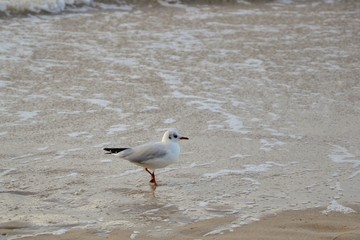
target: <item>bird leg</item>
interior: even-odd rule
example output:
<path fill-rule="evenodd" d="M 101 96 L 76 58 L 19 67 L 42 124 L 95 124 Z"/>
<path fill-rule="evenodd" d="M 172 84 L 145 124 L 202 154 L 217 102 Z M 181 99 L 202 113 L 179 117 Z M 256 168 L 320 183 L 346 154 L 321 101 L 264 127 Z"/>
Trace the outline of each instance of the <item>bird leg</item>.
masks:
<path fill-rule="evenodd" d="M 150 184 L 151 183 L 152 183 L 156 185 L 157 185 L 157 183 L 155 177 L 155 169 L 152 173 L 149 169 L 146 168 L 145 169 L 151 176 Z"/>

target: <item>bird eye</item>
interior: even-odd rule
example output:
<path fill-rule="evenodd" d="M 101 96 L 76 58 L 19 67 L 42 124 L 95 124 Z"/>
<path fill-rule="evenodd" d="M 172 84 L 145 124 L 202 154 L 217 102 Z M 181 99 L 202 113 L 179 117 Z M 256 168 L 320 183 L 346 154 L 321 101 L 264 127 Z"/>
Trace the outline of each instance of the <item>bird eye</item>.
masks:
<path fill-rule="evenodd" d="M 173 135 L 175 139 L 176 138 L 179 136 L 176 134 Z"/>

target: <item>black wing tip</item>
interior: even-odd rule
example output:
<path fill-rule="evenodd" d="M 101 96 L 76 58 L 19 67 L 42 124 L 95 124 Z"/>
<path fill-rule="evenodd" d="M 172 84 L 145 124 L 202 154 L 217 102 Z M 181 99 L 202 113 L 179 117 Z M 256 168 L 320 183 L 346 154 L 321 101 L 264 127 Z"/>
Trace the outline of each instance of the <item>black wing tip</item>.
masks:
<path fill-rule="evenodd" d="M 111 154 L 118 153 L 127 149 L 129 148 L 104 148 L 103 150 L 107 151 L 106 154 Z"/>

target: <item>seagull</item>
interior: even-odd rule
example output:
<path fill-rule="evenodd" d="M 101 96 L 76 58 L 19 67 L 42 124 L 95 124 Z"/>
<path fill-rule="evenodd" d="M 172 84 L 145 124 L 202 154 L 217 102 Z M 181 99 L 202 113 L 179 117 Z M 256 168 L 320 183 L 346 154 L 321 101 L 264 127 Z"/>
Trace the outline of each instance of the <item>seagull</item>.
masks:
<path fill-rule="evenodd" d="M 150 143 L 144 144 L 136 147 L 122 148 L 103 148 L 109 154 L 113 154 L 129 161 L 144 168 L 151 176 L 150 182 L 156 186 L 157 186 L 155 175 L 155 169 L 163 168 L 175 162 L 179 159 L 180 150 L 179 141 L 182 140 L 189 140 L 189 138 L 184 136 L 180 135 L 176 129 L 172 129 L 165 132 L 162 138 L 162 142 Z"/>

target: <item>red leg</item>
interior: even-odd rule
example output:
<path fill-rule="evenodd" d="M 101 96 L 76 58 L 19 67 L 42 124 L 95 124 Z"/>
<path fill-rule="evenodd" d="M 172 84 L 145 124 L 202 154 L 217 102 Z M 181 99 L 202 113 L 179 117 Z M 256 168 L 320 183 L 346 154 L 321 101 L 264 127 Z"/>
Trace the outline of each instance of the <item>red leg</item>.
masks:
<path fill-rule="evenodd" d="M 155 170 L 152 172 L 146 168 L 145 169 L 151 176 L 150 184 L 151 183 L 152 183 L 156 185 L 157 185 L 156 179 L 155 176 Z"/>

